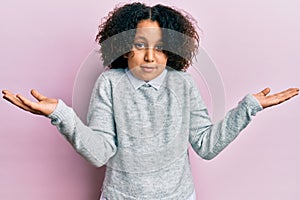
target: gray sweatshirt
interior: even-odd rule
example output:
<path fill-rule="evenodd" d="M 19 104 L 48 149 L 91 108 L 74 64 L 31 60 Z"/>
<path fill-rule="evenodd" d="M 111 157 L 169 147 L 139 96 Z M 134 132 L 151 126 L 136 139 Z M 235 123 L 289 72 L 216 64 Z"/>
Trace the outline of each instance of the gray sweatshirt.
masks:
<path fill-rule="evenodd" d="M 51 121 L 81 155 L 96 166 L 107 165 L 103 189 L 103 197 L 110 200 L 123 199 L 129 200 L 133 199 L 152 200 L 162 199 L 167 200 L 176 200 L 187 199 L 193 193 L 194 189 L 188 154 L 188 147 L 190 143 L 196 153 L 204 159 L 212 159 L 222 151 L 247 125 L 255 114 L 263 108 L 253 96 L 249 94 L 239 103 L 237 107 L 229 111 L 222 120 L 213 125 L 208 115 L 207 110 L 199 93 L 196 85 L 188 73 L 167 69 L 159 76 L 150 82 L 146 83 L 133 77 L 129 70 L 119 69 L 111 69 L 101 74 L 96 83 L 92 93 L 88 115 L 88 125 L 83 124 L 74 111 L 60 100 L 54 112 L 48 116 Z"/>

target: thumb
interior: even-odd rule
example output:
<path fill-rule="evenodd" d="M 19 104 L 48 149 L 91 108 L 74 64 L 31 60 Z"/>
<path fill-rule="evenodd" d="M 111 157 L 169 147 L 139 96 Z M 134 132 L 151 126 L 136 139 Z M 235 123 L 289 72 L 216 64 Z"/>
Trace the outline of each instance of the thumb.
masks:
<path fill-rule="evenodd" d="M 33 96 L 39 101 L 41 101 L 47 98 L 47 97 L 44 96 L 37 91 L 33 89 L 31 91 L 32 96 Z"/>
<path fill-rule="evenodd" d="M 271 90 L 269 89 L 271 88 L 267 88 L 263 89 L 260 93 L 259 91 L 258 95 L 262 95 L 265 96 L 269 94 Z"/>

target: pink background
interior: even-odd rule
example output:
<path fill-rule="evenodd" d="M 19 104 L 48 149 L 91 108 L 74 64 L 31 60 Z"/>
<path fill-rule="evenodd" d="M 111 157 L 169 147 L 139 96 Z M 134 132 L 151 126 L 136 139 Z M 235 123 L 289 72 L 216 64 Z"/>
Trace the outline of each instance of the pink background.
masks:
<path fill-rule="evenodd" d="M 265 0 L 240 1 L 236 0 L 218 1 L 165 0 L 160 2 L 186 10 L 198 21 L 198 25 L 204 32 L 202 44 L 215 63 L 223 79 L 226 96 L 226 110 L 232 108 L 246 93 L 256 93 L 268 85 L 275 92 L 291 87 L 300 87 L 299 75 L 300 71 L 299 66 L 300 62 L 299 49 L 300 44 L 299 1 Z M 119 1 L 106 1 L 52 0 L 45 1 L 31 0 L 23 1 L 9 0 L 1 3 L 0 32 L 0 70 L 0 89 L 6 89 L 23 94 L 28 97 L 30 89 L 35 88 L 49 97 L 60 98 L 70 105 L 72 104 L 72 91 L 77 72 L 81 64 L 95 45 L 94 40 L 99 22 Z M 198 200 L 248 200 L 257 199 L 288 200 L 297 199 L 300 194 L 299 187 L 300 181 L 299 132 L 300 98 L 298 97 L 289 102 L 259 113 L 248 127 L 228 148 L 212 161 L 204 161 L 192 154 L 191 159 Z M 26 200 L 51 199 L 93 200 L 99 198 L 103 169 L 96 169 L 79 156 L 50 123 L 45 117 L 38 117 L 22 111 L 0 100 L 0 199 L 11 200 L 19 199 Z M 148 0 L 149 5 L 158 3 Z"/>

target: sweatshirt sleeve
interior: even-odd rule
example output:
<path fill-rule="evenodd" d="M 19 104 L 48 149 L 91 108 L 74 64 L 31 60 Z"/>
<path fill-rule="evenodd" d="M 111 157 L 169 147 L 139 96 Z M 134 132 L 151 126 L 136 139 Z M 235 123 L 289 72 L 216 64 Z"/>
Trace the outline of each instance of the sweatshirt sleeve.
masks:
<path fill-rule="evenodd" d="M 239 103 L 236 108 L 234 108 L 227 112 L 223 120 L 219 121 L 218 123 L 212 124 L 206 108 L 200 95 L 195 85 L 193 86 L 191 93 L 191 100 L 190 127 L 190 131 L 189 140 L 192 147 L 197 154 L 201 157 L 205 159 L 209 160 L 213 158 L 219 154 L 227 145 L 233 141 L 244 128 L 248 125 L 251 120 L 251 117 L 256 115 L 259 111 L 263 109 L 259 102 L 253 95 L 249 94 L 244 97 Z"/>
<path fill-rule="evenodd" d="M 70 143 L 78 153 L 94 165 L 99 167 L 105 164 L 116 152 L 116 148 L 115 137 L 116 137 L 112 106 L 111 93 L 109 82 L 102 74 L 98 79 L 94 87 L 91 98 L 87 117 L 88 125 L 86 125 L 81 121 L 72 108 L 67 106 L 62 100 L 59 100 L 56 109 L 47 117 L 51 119 L 51 123 L 56 126 L 59 131 Z"/>

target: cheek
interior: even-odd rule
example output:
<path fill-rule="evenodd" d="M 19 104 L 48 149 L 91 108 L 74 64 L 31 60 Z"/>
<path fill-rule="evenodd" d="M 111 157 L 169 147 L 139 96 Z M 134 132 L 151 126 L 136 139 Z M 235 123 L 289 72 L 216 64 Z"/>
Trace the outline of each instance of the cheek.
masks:
<path fill-rule="evenodd" d="M 127 60 L 129 69 L 130 68 L 131 68 L 135 67 L 137 63 L 136 62 L 136 54 L 135 56 L 132 52 L 130 55 L 129 53 Z"/>
<path fill-rule="evenodd" d="M 167 60 L 168 60 L 167 56 L 163 55 L 161 56 L 160 56 L 159 60 L 159 64 L 166 65 L 167 64 Z"/>

